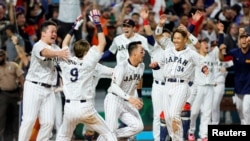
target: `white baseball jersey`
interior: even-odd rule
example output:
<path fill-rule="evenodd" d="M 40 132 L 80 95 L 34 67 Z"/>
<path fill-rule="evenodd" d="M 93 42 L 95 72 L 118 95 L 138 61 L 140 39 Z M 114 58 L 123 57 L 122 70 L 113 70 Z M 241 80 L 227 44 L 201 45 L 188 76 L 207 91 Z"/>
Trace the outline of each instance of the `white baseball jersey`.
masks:
<path fill-rule="evenodd" d="M 58 59 L 56 58 L 46 58 L 42 56 L 41 56 L 40 52 L 45 48 L 54 49 L 54 50 L 58 50 L 61 48 L 55 44 L 54 44 L 51 46 L 47 45 L 47 44 L 40 40 L 39 42 L 35 44 L 32 50 L 31 57 L 30 66 L 28 72 L 26 76 L 26 80 L 30 81 L 34 81 L 48 84 L 52 85 L 56 85 L 57 79 L 57 72 L 55 68 L 55 63 L 56 63 Z"/>
<path fill-rule="evenodd" d="M 137 87 L 138 81 L 142 78 L 145 66 L 143 62 L 136 67 L 132 66 L 129 62 L 128 60 L 124 60 L 124 61 L 118 64 L 114 69 L 114 73 L 112 77 L 112 80 L 110 88 L 108 89 L 108 93 L 106 97 L 104 102 L 105 118 L 108 125 L 113 132 L 116 132 L 117 137 L 130 137 L 134 135 L 143 130 L 144 126 L 138 110 L 126 100 L 131 96 L 137 97 L 135 95 L 135 91 Z M 116 129 L 118 128 L 118 118 L 124 123 L 127 125 L 125 128 Z"/>
<path fill-rule="evenodd" d="M 201 116 L 202 122 L 199 129 L 199 134 L 201 138 L 205 138 L 208 137 L 208 126 L 210 123 L 212 111 L 212 107 L 214 91 L 215 82 L 214 73 L 214 65 L 216 61 L 216 57 L 214 56 L 213 52 L 210 52 L 204 56 L 200 54 L 201 58 L 202 64 L 207 66 L 209 71 L 208 75 L 205 75 L 200 67 L 196 67 L 195 74 L 194 85 L 198 86 L 197 87 L 197 93 L 195 97 L 191 107 L 190 126 L 189 133 L 194 133 L 196 129 L 196 124 L 197 118 L 200 112 L 202 113 Z"/>
<path fill-rule="evenodd" d="M 186 101 L 190 94 L 189 89 L 190 89 L 188 83 L 193 77 L 193 71 L 195 70 L 195 66 L 200 66 L 200 69 L 202 64 L 200 61 L 200 55 L 196 52 L 193 50 L 189 48 L 185 48 L 184 50 L 178 51 L 173 47 L 167 47 L 164 52 L 164 56 L 161 60 L 160 65 L 164 70 L 164 76 L 166 80 L 165 90 L 165 94 L 163 96 L 163 104 L 166 123 L 169 133 L 169 134 L 172 138 L 172 140 L 176 140 L 183 141 L 183 129 L 180 114 L 181 116 L 181 111 Z M 174 132 L 172 127 L 173 123 L 170 122 L 174 120 L 177 120 L 181 123 L 175 128 L 178 128 L 178 132 Z"/>
<path fill-rule="evenodd" d="M 141 41 L 142 43 L 143 48 L 147 51 L 149 52 L 147 41 L 147 39 L 143 36 L 137 33 L 134 33 L 134 36 L 133 36 L 129 38 L 128 38 L 123 34 L 119 35 L 114 38 L 112 43 L 109 49 L 110 52 L 117 55 L 116 56 L 117 63 L 122 62 L 122 61 L 127 59 L 129 58 L 128 49 L 127 51 L 128 45 L 129 43 L 135 41 Z"/>
<path fill-rule="evenodd" d="M 110 131 L 103 118 L 99 115 L 94 106 L 93 99 L 95 96 L 95 86 L 93 86 L 94 82 L 94 77 L 93 76 L 96 71 L 96 66 L 98 62 L 102 55 L 96 48 L 95 46 L 92 46 L 84 58 L 82 59 L 75 57 L 70 58 L 67 62 L 60 62 L 59 65 L 61 69 L 61 75 L 63 82 L 63 89 L 66 101 L 65 102 L 63 121 L 56 138 L 56 141 L 67 141 L 71 140 L 74 130 L 77 124 L 82 123 L 99 133 L 100 137 L 105 139 L 107 141 L 111 140 L 112 141 L 117 141 L 115 134 Z"/>
<path fill-rule="evenodd" d="M 46 124 L 46 126 L 41 125 L 38 136 L 37 135 L 37 140 L 49 140 L 53 126 L 55 116 L 55 105 L 56 101 L 54 93 L 52 87 L 48 87 L 42 86 L 45 85 L 56 85 L 57 77 L 57 72 L 54 65 L 58 58 L 46 58 L 41 55 L 41 51 L 45 48 L 49 48 L 55 50 L 61 49 L 56 45 L 49 46 L 49 45 L 40 40 L 34 44 L 32 51 L 30 65 L 28 72 L 26 76 L 26 80 L 24 84 L 23 99 L 23 110 L 22 121 L 21 126 L 19 130 L 19 141 L 25 141 L 29 140 L 32 130 L 34 124 L 38 116 L 41 124 Z M 43 85 L 41 83 L 45 83 Z"/>
<path fill-rule="evenodd" d="M 160 59 L 162 60 L 160 64 L 161 66 L 164 65 L 164 76 L 167 78 L 181 78 L 182 80 L 189 81 L 192 77 L 194 69 L 194 66 L 199 66 L 201 69 L 202 62 L 200 61 L 201 59 L 200 55 L 196 52 L 189 48 L 187 48 L 184 50 L 180 51 L 176 51 L 175 48 L 167 48 L 165 49 L 164 58 Z"/>
<path fill-rule="evenodd" d="M 93 88 L 93 77 L 95 68 L 100 58 L 99 58 L 101 54 L 97 51 L 94 51 L 95 47 L 91 47 L 93 48 L 90 48 L 89 52 L 82 60 L 76 57 L 71 57 L 68 61 L 64 62 L 63 61 L 59 63 L 59 65 L 61 69 L 62 70 L 61 75 L 63 82 L 63 91 L 67 99 L 76 100 L 81 100 L 93 99 L 93 93 L 94 95 Z"/>

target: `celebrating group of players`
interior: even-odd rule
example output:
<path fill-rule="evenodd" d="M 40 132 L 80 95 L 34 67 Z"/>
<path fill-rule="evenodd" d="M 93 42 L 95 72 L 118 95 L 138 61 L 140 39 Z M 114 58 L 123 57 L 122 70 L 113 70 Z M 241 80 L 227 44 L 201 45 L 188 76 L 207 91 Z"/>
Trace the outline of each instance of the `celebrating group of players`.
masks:
<path fill-rule="evenodd" d="M 225 47 L 219 39 L 218 46 L 210 50 L 207 39 L 198 39 L 191 34 L 196 22 L 203 16 L 200 10 L 193 14 L 190 29 L 183 25 L 179 26 L 171 33 L 163 27 L 167 20 L 167 16 L 163 14 L 160 18 L 156 31 L 152 31 L 147 19 L 148 19 L 149 12 L 146 7 L 142 7 L 140 13 L 143 23 L 146 37 L 139 34 L 134 31 L 135 22 L 130 19 L 125 19 L 122 24 L 123 34 L 117 36 L 108 50 L 104 52 L 106 42 L 100 22 L 100 13 L 98 9 L 94 9 L 90 11 L 89 16 L 90 20 L 96 26 L 98 41 L 98 45 L 91 45 L 86 41 L 81 39 L 72 45 L 73 53 L 70 52 L 70 41 L 74 33 L 85 20 L 82 15 L 78 17 L 73 27 L 68 33 L 63 41 L 62 48 L 54 44 L 57 36 L 57 25 L 51 21 L 45 21 L 41 26 L 41 39 L 34 44 L 31 55 L 30 65 L 24 85 L 23 98 L 23 111 L 22 120 L 19 132 L 18 141 L 26 141 L 30 139 L 32 129 L 38 117 L 39 119 L 40 127 L 37 140 L 49 140 L 54 125 L 55 109 L 56 101 L 54 87 L 57 81 L 58 71 L 62 79 L 65 102 L 63 116 L 63 121 L 57 134 L 56 141 L 70 141 L 73 135 L 73 132 L 77 124 L 82 123 L 99 134 L 97 140 L 115 141 L 122 138 L 129 138 L 134 136 L 143 130 L 144 126 L 139 111 L 143 107 L 143 103 L 141 91 L 145 66 L 143 60 L 146 50 L 151 58 L 150 66 L 153 71 L 152 98 L 154 114 L 153 128 L 154 138 L 156 141 L 160 141 L 160 115 L 162 111 L 164 112 L 167 130 L 169 135 L 173 141 L 195 140 L 194 133 L 195 133 L 196 121 L 199 111 L 201 111 L 201 121 L 199 136 L 204 141 L 208 140 L 207 127 L 211 122 L 214 88 L 219 86 L 215 79 L 215 74 L 221 72 L 220 64 L 224 57 L 223 51 Z M 95 89 L 100 77 L 107 77 L 112 79 L 109 89 L 104 101 L 105 119 L 100 116 L 95 108 Z M 191 120 L 188 132 L 188 136 L 184 136 L 181 115 L 182 110 L 185 104 L 191 104 Z M 104 59 L 111 54 L 116 54 L 117 65 L 113 68 L 109 68 L 98 63 L 100 59 Z M 239 41 L 248 51 L 248 39 L 243 32 Z M 224 25 L 218 22 L 219 36 L 223 36 Z M 249 123 L 248 116 L 244 111 L 242 117 L 245 123 Z M 238 50 L 236 52 L 232 51 L 227 54 L 238 56 Z M 119 128 L 119 120 L 126 125 Z"/>

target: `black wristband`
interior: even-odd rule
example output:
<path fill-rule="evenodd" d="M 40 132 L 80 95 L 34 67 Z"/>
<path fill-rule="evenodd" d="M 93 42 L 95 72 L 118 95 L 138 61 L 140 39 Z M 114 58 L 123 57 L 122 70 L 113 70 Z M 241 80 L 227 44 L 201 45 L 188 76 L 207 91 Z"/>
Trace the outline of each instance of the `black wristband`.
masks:
<path fill-rule="evenodd" d="M 98 33 L 103 32 L 101 25 L 96 25 L 97 31 Z"/>
<path fill-rule="evenodd" d="M 73 35 L 75 30 L 73 28 L 67 33 L 70 34 L 72 36 Z"/>
<path fill-rule="evenodd" d="M 142 98 L 142 89 L 137 89 L 137 93 L 139 98 Z"/>

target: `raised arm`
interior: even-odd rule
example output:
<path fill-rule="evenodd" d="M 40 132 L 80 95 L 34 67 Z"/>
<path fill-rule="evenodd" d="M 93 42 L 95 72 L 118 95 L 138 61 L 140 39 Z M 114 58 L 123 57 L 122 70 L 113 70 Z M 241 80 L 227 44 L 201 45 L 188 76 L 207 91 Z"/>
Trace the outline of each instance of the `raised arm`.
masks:
<path fill-rule="evenodd" d="M 140 11 L 140 15 L 143 20 L 143 25 L 146 35 L 148 43 L 152 46 L 154 46 L 155 42 L 155 40 L 153 36 L 153 32 L 150 25 L 149 24 L 148 18 L 149 12 L 148 8 L 145 6 L 143 6 Z"/>
<path fill-rule="evenodd" d="M 98 42 L 97 49 L 101 52 L 103 52 L 105 47 L 106 43 L 105 35 L 104 35 L 100 21 L 100 11 L 98 9 L 94 9 L 90 11 L 90 13 L 89 17 L 91 21 L 92 22 L 94 23 L 97 29 Z"/>
<path fill-rule="evenodd" d="M 78 16 L 74 24 L 73 26 L 72 24 L 72 28 L 68 33 L 63 40 L 62 47 L 63 48 L 68 48 L 70 41 L 72 37 L 72 36 L 76 30 L 78 30 L 81 25 L 82 24 L 84 20 L 82 15 Z"/>

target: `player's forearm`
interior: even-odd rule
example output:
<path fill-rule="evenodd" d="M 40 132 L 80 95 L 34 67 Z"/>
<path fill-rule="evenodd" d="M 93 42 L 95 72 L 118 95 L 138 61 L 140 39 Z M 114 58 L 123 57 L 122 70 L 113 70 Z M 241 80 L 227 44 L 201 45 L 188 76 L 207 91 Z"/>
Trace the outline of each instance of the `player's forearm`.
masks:
<path fill-rule="evenodd" d="M 106 41 L 105 36 L 103 32 L 98 32 L 98 50 L 101 52 L 103 52 L 106 44 Z"/>
<path fill-rule="evenodd" d="M 41 51 L 41 56 L 45 57 L 46 58 L 52 58 L 60 56 L 60 51 L 56 50 L 53 50 L 46 48 Z"/>
<path fill-rule="evenodd" d="M 68 33 L 65 37 L 62 44 L 63 49 L 64 47 L 68 47 L 70 43 L 70 41 L 72 37 L 73 36 Z"/>
<path fill-rule="evenodd" d="M 112 82 L 111 87 L 112 93 L 113 93 L 122 98 L 127 100 L 131 97 L 123 91 L 118 85 Z"/>

